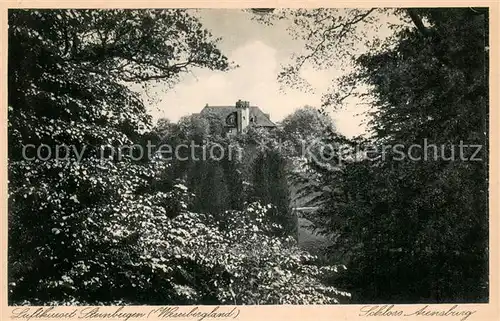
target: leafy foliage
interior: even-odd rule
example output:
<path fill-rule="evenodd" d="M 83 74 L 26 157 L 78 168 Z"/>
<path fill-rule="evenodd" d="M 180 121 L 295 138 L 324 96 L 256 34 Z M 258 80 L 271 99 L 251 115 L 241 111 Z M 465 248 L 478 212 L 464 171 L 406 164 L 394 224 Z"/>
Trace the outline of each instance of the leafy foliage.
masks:
<path fill-rule="evenodd" d="M 194 66 L 226 71 L 230 64 L 216 47 L 216 42 L 194 17 L 182 10 L 13 10 L 9 14 L 9 300 L 13 304 L 107 304 L 116 303 L 155 304 L 288 303 L 337 302 L 338 298 L 348 295 L 323 284 L 322 273 L 328 269 L 312 265 L 313 258 L 299 250 L 294 241 L 268 234 L 281 228 L 265 221 L 267 208 L 253 203 L 237 211 L 226 212 L 216 205 L 221 217 L 190 211 L 196 196 L 180 181 L 167 176 L 175 165 L 156 154 L 139 156 L 135 155 L 155 133 L 150 133 L 151 121 L 140 98 L 128 88 L 126 82 L 163 81 L 168 84 L 177 81 L 180 74 Z M 175 132 L 182 136 L 173 139 L 184 140 L 183 130 L 164 122 L 164 133 Z M 212 181 L 236 179 L 215 169 L 212 175 Z M 47 153 L 62 146 L 66 152 L 60 160 Z M 200 128 L 198 139 L 203 140 L 206 127 L 202 122 L 190 128 Z M 45 146 L 43 157 L 31 158 L 39 146 Z M 113 149 L 127 145 L 131 150 L 120 155 Z M 282 288 L 291 281 L 296 283 L 286 293 Z M 222 193 L 217 199 L 221 201 L 226 199 Z M 243 201 L 229 198 L 236 204 Z M 30 143 L 33 149 L 24 149 Z"/>
<path fill-rule="evenodd" d="M 270 213 L 276 223 L 277 221 L 285 227 L 284 231 L 289 235 L 296 231 L 296 219 L 292 215 L 290 207 L 290 195 L 289 191 L 285 165 L 285 159 L 275 150 L 266 150 L 259 153 L 253 164 L 253 169 L 252 186 L 249 195 L 250 200 L 255 199 L 267 204 L 275 204 L 275 210 Z"/>
<path fill-rule="evenodd" d="M 327 129 L 334 130 L 334 125 L 332 119 L 321 111 L 311 106 L 305 106 L 284 118 L 281 123 L 283 131 L 290 136 L 296 136 L 296 139 L 311 140 L 315 137 L 322 136 Z"/>
<path fill-rule="evenodd" d="M 485 12 L 463 8 L 459 9 L 404 9 L 398 13 L 410 16 L 416 28 L 402 28 L 384 45 L 356 58 L 357 68 L 345 78 L 345 86 L 339 88 L 339 92 L 349 92 L 352 86 L 368 85 L 372 106 L 371 119 L 372 138 L 349 140 L 337 135 L 325 136 L 327 142 L 361 150 L 376 147 L 369 157 L 345 159 L 342 165 L 334 170 L 311 163 L 316 169 L 315 179 L 320 179 L 319 189 L 324 205 L 317 215 L 311 218 L 322 232 L 336 240 L 336 245 L 329 250 L 331 258 L 342 259 L 350 267 L 343 284 L 355 292 L 354 302 L 466 302 L 488 300 L 488 232 L 487 179 L 488 59 L 485 49 L 488 37 L 488 18 Z M 461 140 L 465 144 L 482 146 L 481 154 L 476 155 L 481 161 L 470 160 L 476 148 L 467 148 L 460 159 L 458 147 Z M 410 155 L 418 160 L 408 158 L 411 144 L 417 144 L 423 147 Z M 437 147 L 427 147 L 430 157 L 424 158 L 425 141 Z M 404 157 L 391 148 L 399 144 Z M 423 26 L 422 19 L 427 20 L 428 26 Z"/>
<path fill-rule="evenodd" d="M 43 297 L 81 304 L 95 303 L 95 299 L 106 302 L 124 301 L 139 304 L 158 304 L 164 302 L 171 304 L 287 304 L 338 303 L 339 299 L 350 295 L 333 287 L 324 285 L 324 276 L 343 270 L 342 266 L 315 266 L 315 258 L 298 248 L 293 238 L 277 238 L 273 236 L 281 227 L 268 221 L 267 212 L 272 206 L 264 207 L 257 203 L 251 204 L 243 211 L 227 211 L 223 223 L 211 216 L 181 210 L 175 218 L 170 218 L 162 205 L 166 200 L 183 202 L 191 196 L 183 185 L 177 184 L 169 194 L 159 193 L 146 200 L 146 204 L 134 205 L 140 209 L 124 219 L 122 209 L 115 215 L 112 225 L 102 231 L 106 245 L 110 248 L 105 260 L 99 256 L 91 260 L 79 260 L 73 268 L 47 284 L 40 284 L 38 288 L 51 291 Z M 132 243 L 130 237 L 136 236 Z"/>

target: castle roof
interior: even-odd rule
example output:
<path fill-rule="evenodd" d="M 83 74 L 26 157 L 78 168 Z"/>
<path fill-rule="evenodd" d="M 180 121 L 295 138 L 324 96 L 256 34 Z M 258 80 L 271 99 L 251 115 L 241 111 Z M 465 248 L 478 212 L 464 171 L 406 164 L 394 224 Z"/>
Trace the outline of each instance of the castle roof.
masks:
<path fill-rule="evenodd" d="M 253 126 L 262 127 L 276 127 L 276 125 L 269 119 L 269 115 L 264 113 L 259 107 L 255 106 L 250 106 L 249 111 L 250 117 L 254 119 Z M 239 110 L 234 106 L 205 106 L 199 114 L 213 114 L 219 116 L 222 120 L 230 114 Z"/>

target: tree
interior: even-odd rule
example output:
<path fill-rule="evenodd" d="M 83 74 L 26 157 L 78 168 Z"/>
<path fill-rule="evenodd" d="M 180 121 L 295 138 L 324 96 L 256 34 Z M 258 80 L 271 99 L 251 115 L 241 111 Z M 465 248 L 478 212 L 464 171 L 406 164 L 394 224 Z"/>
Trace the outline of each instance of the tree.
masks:
<path fill-rule="evenodd" d="M 227 60 L 216 47 L 215 41 L 196 19 L 181 10 L 9 10 L 9 300 L 11 304 L 165 304 L 183 304 L 338 303 L 340 298 L 350 295 L 322 282 L 325 272 L 336 271 L 336 266 L 320 267 L 290 239 L 272 236 L 279 227 L 266 221 L 268 207 L 253 203 L 238 211 L 223 211 L 227 228 L 211 215 L 189 211 L 195 195 L 178 179 L 165 180 L 165 174 L 172 164 L 157 155 L 135 155 L 142 150 L 151 125 L 142 102 L 124 83 L 155 80 L 171 82 L 193 65 L 222 71 L 228 68 Z M 68 146 L 64 159 L 27 159 L 23 153 L 27 144 L 53 148 Z M 224 176 L 217 166 L 210 171 L 212 181 L 222 180 Z M 173 126 L 175 132 L 187 139 L 183 126 Z M 115 152 L 122 147 L 130 147 L 122 156 Z M 284 285 L 291 285 L 290 290 L 283 292 Z M 107 150 L 103 158 L 101 145 Z"/>
<path fill-rule="evenodd" d="M 269 212 L 275 223 L 284 226 L 283 230 L 288 236 L 296 231 L 296 224 L 295 219 L 292 215 L 290 208 L 290 199 L 286 172 L 285 171 L 285 159 L 275 150 L 266 150 L 259 153 L 253 164 L 252 189 L 248 197 L 250 201 L 257 201 L 266 204 L 273 204 L 274 210 Z"/>
<path fill-rule="evenodd" d="M 396 180 L 395 189 L 401 191 L 396 198 L 392 195 L 383 200 L 392 210 L 395 220 L 403 220 L 397 225 L 402 234 L 406 229 L 408 236 L 394 239 L 403 247 L 401 255 L 414 271 L 432 271 L 427 277 L 408 281 L 420 284 L 420 295 L 437 302 L 479 300 L 487 299 L 488 249 L 487 164 L 484 158 L 487 154 L 488 84 L 485 68 L 488 59 L 484 49 L 487 32 L 487 18 L 468 9 L 436 10 L 411 11 L 426 18 L 431 26 L 425 33 L 420 27 L 415 31 L 403 31 L 400 35 L 400 42 L 396 48 L 377 55 L 369 55 L 359 58 L 362 69 L 361 77 L 373 85 L 380 112 L 374 117 L 373 126 L 377 140 L 390 144 L 401 143 L 408 147 L 412 142 L 422 142 L 425 138 L 438 146 L 446 146 L 439 151 L 437 159 L 430 157 L 428 161 L 385 162 L 381 174 L 384 179 L 395 176 L 404 177 L 404 181 Z M 458 152 L 457 143 L 463 140 L 470 144 L 483 146 L 481 161 L 470 161 L 472 150 L 464 151 L 466 159 L 450 158 L 453 152 Z M 404 207 L 413 209 L 398 213 Z"/>
<path fill-rule="evenodd" d="M 225 136 L 225 120 L 223 119 L 218 115 L 214 113 L 209 112 L 209 113 L 201 115 L 202 118 L 207 120 L 209 125 L 209 131 L 210 135 L 220 137 Z"/>
<path fill-rule="evenodd" d="M 335 130 L 333 122 L 330 117 L 322 112 L 322 111 L 311 106 L 304 106 L 293 113 L 285 117 L 281 123 L 282 129 L 288 137 L 294 139 L 311 141 L 318 137 L 321 137 L 326 129 Z"/>
<path fill-rule="evenodd" d="M 194 188 L 196 196 L 196 202 L 193 208 L 199 212 L 211 214 L 217 216 L 224 211 L 231 209 L 229 199 L 229 191 L 231 187 L 227 184 L 222 166 L 217 161 L 209 160 L 204 161 L 194 161 L 193 170 L 189 176 L 192 188 Z"/>
<path fill-rule="evenodd" d="M 373 136 L 365 139 L 350 140 L 337 136 L 327 136 L 332 143 L 349 144 L 362 150 L 368 146 L 379 148 L 369 157 L 347 161 L 337 172 L 315 165 L 322 183 L 324 205 L 316 217 L 316 222 L 326 234 L 336 237 L 337 245 L 329 252 L 333 258 L 342 253 L 349 268 L 345 285 L 356 290 L 354 301 L 359 302 L 455 302 L 486 301 L 488 296 L 488 262 L 487 153 L 488 85 L 487 76 L 488 57 L 485 50 L 488 37 L 488 13 L 467 8 L 454 9 L 402 9 L 394 11 L 416 27 L 403 26 L 387 41 L 355 58 L 356 69 L 344 78 L 344 85 L 334 94 L 325 96 L 325 104 L 340 104 L 345 95 L 351 93 L 355 86 L 368 85 L 370 96 Z M 343 22 L 312 55 L 316 59 L 329 59 L 325 50 L 338 46 L 353 29 L 352 18 L 349 23 Z M 439 147 L 447 148 L 436 157 L 424 158 L 424 152 L 414 153 L 412 157 L 422 157 L 418 162 L 408 158 L 409 148 L 412 144 L 424 145 L 424 139 Z M 482 161 L 470 161 L 472 150 L 463 154 L 469 161 L 450 157 L 452 151 L 458 153 L 457 146 L 460 141 L 483 146 Z M 386 146 L 392 147 L 402 145 L 403 159 L 395 149 L 385 150 Z M 367 10 L 357 15 L 362 19 L 375 10 Z M 347 20 L 349 15 L 340 19 L 334 18 L 329 23 Z M 312 18 L 318 18 L 319 10 Z"/>
<path fill-rule="evenodd" d="M 225 210 L 242 210 L 244 198 L 240 164 L 238 152 L 239 146 L 235 140 L 221 135 L 222 131 L 216 132 L 212 131 L 213 126 L 218 124 L 217 119 L 196 115 L 182 117 L 178 124 L 158 124 L 154 131 L 160 135 L 164 134 L 161 144 L 168 144 L 171 150 L 178 151 L 177 155 L 167 154 L 170 165 L 166 179 L 172 181 L 179 179 L 185 180 L 187 185 L 195 194 L 192 210 L 196 212 L 210 213 L 216 216 Z M 166 130 L 167 125 L 170 129 Z M 178 149 L 180 145 L 184 146 Z"/>
<path fill-rule="evenodd" d="M 314 161 L 322 163 L 327 162 L 329 155 L 326 154 L 330 151 L 322 144 L 322 138 L 331 133 L 336 131 L 333 121 L 327 113 L 323 110 L 308 106 L 306 106 L 297 110 L 283 119 L 281 123 L 281 131 L 278 135 L 284 150 L 288 157 L 289 161 L 288 172 L 290 173 L 293 180 L 300 180 L 304 175 L 308 175 L 307 161 Z"/>
<path fill-rule="evenodd" d="M 144 246 L 142 237 L 147 219 L 158 220 L 171 214 L 169 209 L 178 207 L 174 195 L 149 190 L 167 165 L 162 162 L 144 162 L 145 155 L 139 160 L 127 153 L 121 157 L 112 151 L 127 145 L 135 152 L 141 151 L 135 144 L 150 127 L 150 119 L 142 102 L 124 83 L 156 80 L 171 83 L 178 79 L 179 74 L 194 66 L 223 70 L 228 68 L 227 60 L 216 47 L 216 42 L 197 20 L 182 10 L 9 10 L 9 70 L 8 74 L 9 136 L 9 301 L 14 302 L 25 299 L 44 301 L 48 300 L 100 302 L 119 298 L 128 290 L 146 303 L 149 299 L 136 291 L 140 287 L 135 276 L 147 265 L 140 255 Z M 24 146 L 43 147 L 46 159 L 30 159 L 34 154 Z M 54 159 L 56 148 L 64 152 L 61 159 Z M 102 157 L 103 146 L 107 156 Z"/>
<path fill-rule="evenodd" d="M 167 138 L 171 138 L 175 136 L 175 134 L 179 129 L 177 124 L 170 121 L 170 120 L 166 118 L 162 118 L 157 121 L 156 125 L 153 129 L 153 132 L 157 135 L 159 139 L 163 140 L 167 140 Z"/>
<path fill-rule="evenodd" d="M 178 125 L 183 134 L 183 137 L 188 138 L 194 141 L 199 144 L 203 143 L 203 141 L 207 139 L 210 134 L 210 125 L 207 119 L 204 118 L 199 115 L 191 115 L 189 116 L 184 116 L 179 120 Z"/>

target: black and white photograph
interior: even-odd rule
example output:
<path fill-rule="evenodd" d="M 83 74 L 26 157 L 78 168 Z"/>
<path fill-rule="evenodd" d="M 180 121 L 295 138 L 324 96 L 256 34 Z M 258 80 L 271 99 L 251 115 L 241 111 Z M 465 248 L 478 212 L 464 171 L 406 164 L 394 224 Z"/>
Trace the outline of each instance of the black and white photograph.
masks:
<path fill-rule="evenodd" d="M 423 7 L 305 8 L 272 8 L 42 9 L 12 8 L 8 10 L 7 68 L 8 248 L 8 306 L 220 306 L 219 312 L 233 313 L 229 306 L 280 305 L 375 305 L 359 311 L 361 316 L 397 315 L 397 304 L 423 304 L 423 308 L 412 312 L 414 316 L 452 316 L 456 320 L 474 319 L 461 303 L 490 303 L 490 120 L 490 11 L 488 7 Z M 14 317 L 18 319 L 51 318 L 17 308 Z M 454 305 L 439 312 L 430 311 L 434 304 Z M 80 318 L 95 318 L 88 309 Z"/>

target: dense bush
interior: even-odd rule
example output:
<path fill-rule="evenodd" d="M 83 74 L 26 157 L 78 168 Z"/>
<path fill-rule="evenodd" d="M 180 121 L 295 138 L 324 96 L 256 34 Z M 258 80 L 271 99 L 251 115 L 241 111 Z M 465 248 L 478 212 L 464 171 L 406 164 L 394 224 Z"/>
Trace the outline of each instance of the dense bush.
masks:
<path fill-rule="evenodd" d="M 241 209 L 244 201 L 252 202 L 259 201 L 265 204 L 273 204 L 276 208 L 271 215 L 279 222 L 285 226 L 289 234 L 296 229 L 296 219 L 291 216 L 287 172 L 287 156 L 277 148 L 278 141 L 276 133 L 256 128 L 251 128 L 247 134 L 229 137 L 223 137 L 219 131 L 213 131 L 209 129 L 209 124 L 218 124 L 216 117 L 192 116 L 185 117 L 177 124 L 160 122 L 155 131 L 159 133 L 165 132 L 162 143 L 171 145 L 173 150 L 179 145 L 190 146 L 193 142 L 199 146 L 193 149 L 194 153 L 183 147 L 181 156 L 169 160 L 172 165 L 168 177 L 172 180 L 180 178 L 185 178 L 187 185 L 195 194 L 192 210 L 196 212 L 210 213 L 216 216 L 226 210 Z M 169 127 L 169 131 L 162 129 Z"/>
<path fill-rule="evenodd" d="M 63 225 L 51 233 L 52 242 L 73 244 L 77 252 L 73 258 L 58 252 L 59 257 L 52 257 L 51 265 L 59 267 L 51 277 L 42 277 L 34 289 L 32 280 L 25 279 L 16 284 L 11 284 L 11 291 L 17 294 L 12 302 L 27 300 L 34 304 L 45 303 L 50 301 L 89 304 L 99 304 L 119 301 L 138 304 L 288 304 L 333 303 L 350 295 L 324 284 L 325 277 L 333 274 L 344 267 L 316 265 L 314 257 L 299 249 L 294 238 L 274 236 L 282 227 L 272 222 L 267 214 L 273 206 L 262 206 L 258 203 L 248 204 L 244 211 L 226 211 L 223 219 L 216 219 L 211 215 L 194 213 L 186 210 L 192 196 L 184 185 L 178 183 L 170 193 L 159 193 L 126 200 L 110 208 L 106 216 L 94 218 L 84 225 L 83 236 L 70 236 L 69 226 L 74 229 L 74 224 Z M 180 209 L 174 218 L 170 212 L 172 208 Z"/>
<path fill-rule="evenodd" d="M 285 158 L 276 150 L 266 150 L 258 152 L 257 156 L 253 164 L 253 175 L 251 179 L 251 189 L 248 196 L 249 200 L 255 200 L 260 201 L 266 204 L 272 204 L 276 207 L 269 213 L 275 222 L 283 225 L 285 234 L 296 234 L 297 223 L 296 219 L 293 215 L 290 206 L 290 193 L 288 187 Z"/>
<path fill-rule="evenodd" d="M 457 9 L 424 9 L 414 11 L 430 23 L 425 35 L 418 29 L 405 29 L 395 35 L 393 46 L 361 56 L 355 73 L 348 79 L 369 85 L 373 100 L 372 123 L 373 137 L 365 140 L 347 140 L 332 134 L 327 142 L 371 152 L 365 156 L 352 154 L 335 170 L 316 166 L 321 187 L 330 187 L 322 191 L 324 206 L 313 219 L 325 234 L 336 238 L 336 246 L 330 249 L 329 255 L 337 261 L 341 252 L 349 268 L 344 282 L 353 292 L 355 302 L 486 302 L 488 297 L 488 135 L 488 85 L 487 76 L 488 56 L 484 48 L 488 32 L 487 15 L 463 8 Z M 476 148 L 459 149 L 460 143 L 481 146 L 481 152 L 471 159 Z M 398 146 L 404 157 L 394 149 Z M 409 150 L 414 145 L 421 147 Z"/>
<path fill-rule="evenodd" d="M 195 196 L 184 184 L 168 175 L 175 164 L 156 155 L 151 159 L 146 155 L 137 159 L 130 151 L 137 152 L 153 134 L 148 132 L 151 124 L 143 102 L 123 83 L 163 80 L 170 84 L 191 66 L 192 61 L 181 61 L 186 56 L 196 59 L 196 65 L 217 70 L 227 70 L 227 60 L 218 50 L 210 34 L 184 10 L 11 10 L 9 14 L 9 252 L 9 304 L 95 304 L 128 303 L 144 304 L 295 303 L 334 302 L 345 294 L 323 284 L 321 274 L 329 269 L 311 265 L 312 258 L 298 249 L 292 240 L 269 235 L 269 229 L 280 230 L 266 221 L 267 209 L 254 204 L 244 207 L 241 198 L 229 198 L 232 207 L 241 207 L 240 211 L 226 212 L 220 202 L 214 202 L 218 218 L 210 214 L 192 212 Z M 62 160 L 46 154 L 47 160 L 25 158 L 22 152 L 27 144 L 63 149 Z M 238 179 L 230 165 L 223 162 L 226 172 L 214 169 L 208 182 Z M 131 147 L 120 157 L 110 151 L 121 146 Z M 193 124 L 202 140 L 205 123 Z M 224 193 L 214 199 L 225 201 Z"/>

